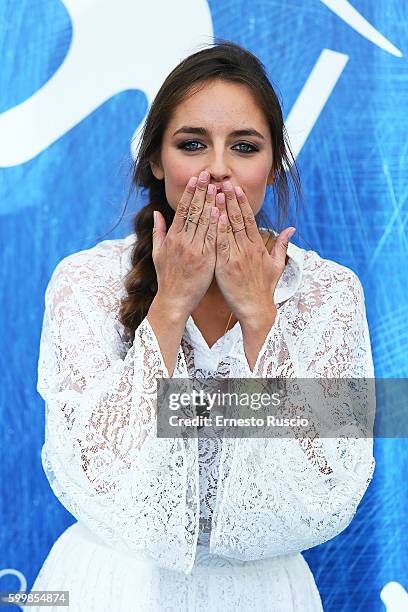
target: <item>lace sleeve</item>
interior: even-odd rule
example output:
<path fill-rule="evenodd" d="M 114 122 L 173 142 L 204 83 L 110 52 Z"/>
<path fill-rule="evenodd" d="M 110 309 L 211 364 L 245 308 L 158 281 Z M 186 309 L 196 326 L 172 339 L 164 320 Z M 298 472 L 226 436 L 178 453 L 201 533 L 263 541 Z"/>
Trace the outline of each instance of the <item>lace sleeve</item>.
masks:
<path fill-rule="evenodd" d="M 325 433 L 330 426 L 333 435 L 326 437 L 302 437 L 294 431 L 293 437 L 283 439 L 273 438 L 246 441 L 251 452 L 240 454 L 236 469 L 239 474 L 231 484 L 231 491 L 239 491 L 239 498 L 249 499 L 247 491 L 252 491 L 251 499 L 261 501 L 247 505 L 238 501 L 238 492 L 234 497 L 234 517 L 241 512 L 246 526 L 241 532 L 249 536 L 236 547 L 235 555 L 244 558 L 259 558 L 301 551 L 331 539 L 348 526 L 372 478 L 375 466 L 373 454 L 373 440 L 371 436 L 340 437 L 349 431 L 349 415 L 373 413 L 371 386 L 363 384 L 354 391 L 351 384 L 338 402 L 334 392 L 340 379 L 349 378 L 374 379 L 374 372 L 362 285 L 358 278 L 352 271 L 342 267 L 342 271 L 327 276 L 299 300 L 292 309 L 280 310 L 259 354 L 253 371 L 251 371 L 245 357 L 241 358 L 239 377 L 273 378 L 277 377 L 318 378 L 317 385 L 321 390 L 319 401 L 324 406 Z M 303 417 L 313 412 L 313 402 L 308 395 L 301 406 Z M 262 530 L 257 523 L 256 517 L 262 512 L 265 517 Z"/>
<path fill-rule="evenodd" d="M 301 375 L 306 378 L 320 378 L 319 384 L 312 386 L 319 406 L 325 406 L 325 423 L 323 427 L 326 435 L 332 430 L 330 437 L 291 439 L 281 462 L 283 477 L 287 478 L 292 492 L 295 496 L 298 514 L 294 523 L 296 536 L 292 539 L 293 547 L 300 543 L 302 550 L 324 542 L 340 533 L 349 525 L 366 490 L 372 479 L 375 467 L 373 448 L 372 427 L 367 427 L 374 415 L 375 405 L 375 394 L 373 390 L 374 369 L 362 286 L 357 276 L 352 272 L 342 278 L 330 316 L 325 317 L 323 327 L 314 346 L 312 358 Z M 361 378 L 355 386 L 344 383 L 346 379 Z M 311 412 L 313 407 L 311 403 L 307 408 Z M 361 424 L 361 435 L 357 432 Z"/>
<path fill-rule="evenodd" d="M 194 468 L 187 465 L 182 439 L 160 439 L 156 437 L 156 390 L 158 377 L 169 377 L 154 330 L 145 317 L 136 331 L 134 341 L 126 353 L 120 340 L 116 316 L 119 304 L 120 272 L 115 262 L 75 254 L 59 262 L 46 289 L 44 318 L 40 344 L 37 389 L 45 401 L 46 413 L 45 441 L 42 451 L 43 466 L 53 491 L 69 512 L 109 545 L 131 554 L 146 554 L 165 567 L 184 569 L 189 560 L 194 530 L 191 517 L 186 514 L 185 472 Z M 184 354 L 180 346 L 174 377 L 187 376 Z"/>

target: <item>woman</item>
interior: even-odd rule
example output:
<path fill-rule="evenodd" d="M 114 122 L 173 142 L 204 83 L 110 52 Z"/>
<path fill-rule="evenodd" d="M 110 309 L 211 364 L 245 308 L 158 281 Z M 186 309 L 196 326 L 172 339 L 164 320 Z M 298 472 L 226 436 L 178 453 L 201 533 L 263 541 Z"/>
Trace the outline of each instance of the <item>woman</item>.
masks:
<path fill-rule="evenodd" d="M 31 590 L 68 590 L 72 610 L 194 611 L 199 610 L 317 611 L 323 609 L 316 584 L 301 551 L 331 539 L 348 526 L 372 477 L 375 463 L 370 439 L 328 437 L 316 439 L 294 435 L 285 439 L 156 437 L 158 378 L 317 378 L 374 377 L 362 286 L 350 269 L 288 243 L 295 228 L 289 227 L 279 233 L 259 227 L 258 220 L 268 184 L 276 191 L 278 218 L 285 216 L 289 199 L 285 164 L 299 194 L 299 184 L 284 127 L 280 104 L 259 60 L 236 44 L 223 42 L 189 56 L 170 73 L 153 102 L 147 118 L 133 175 L 133 185 L 147 187 L 150 203 L 136 214 L 134 232 L 125 239 L 108 240 L 61 260 L 49 281 L 40 351 L 38 390 L 46 402 L 46 437 L 42 455 L 44 469 L 56 496 L 78 521 L 56 540 Z M 326 402 L 327 415 L 336 416 L 335 403 Z M 314 407 L 305 400 L 301 407 L 305 414 Z"/>

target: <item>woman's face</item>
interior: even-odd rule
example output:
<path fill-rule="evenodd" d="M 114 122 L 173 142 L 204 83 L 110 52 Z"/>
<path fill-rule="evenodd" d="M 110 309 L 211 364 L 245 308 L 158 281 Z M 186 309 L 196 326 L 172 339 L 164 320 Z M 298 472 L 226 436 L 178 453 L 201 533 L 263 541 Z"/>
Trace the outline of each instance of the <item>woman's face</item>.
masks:
<path fill-rule="evenodd" d="M 273 154 L 269 127 L 261 110 L 245 85 L 216 80 L 208 83 L 199 91 L 187 97 L 176 109 L 163 135 L 162 147 L 159 160 L 151 165 L 154 176 L 159 180 L 164 179 L 167 200 L 172 209 L 176 209 L 190 177 L 198 175 L 205 170 L 210 174 L 210 182 L 221 188 L 224 181 L 230 181 L 234 187 L 238 185 L 244 189 L 255 215 L 261 210 L 265 195 L 266 186 L 273 182 Z M 249 130 L 256 133 L 233 134 L 238 131 Z"/>

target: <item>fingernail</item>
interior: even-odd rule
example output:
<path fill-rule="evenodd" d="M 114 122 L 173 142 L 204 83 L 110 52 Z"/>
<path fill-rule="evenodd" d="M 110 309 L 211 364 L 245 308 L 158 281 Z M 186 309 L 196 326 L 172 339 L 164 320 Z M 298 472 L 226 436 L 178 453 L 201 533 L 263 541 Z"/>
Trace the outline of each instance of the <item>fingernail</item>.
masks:
<path fill-rule="evenodd" d="M 291 231 L 288 236 L 288 240 L 290 240 L 295 233 L 296 232 L 296 228 L 295 228 L 292 230 Z"/>
<path fill-rule="evenodd" d="M 219 219 L 219 222 L 222 224 L 226 224 L 227 222 L 227 216 L 224 212 L 223 215 L 222 213 Z"/>
<path fill-rule="evenodd" d="M 223 188 L 228 191 L 232 189 L 232 185 L 230 181 L 225 181 L 223 184 Z"/>
<path fill-rule="evenodd" d="M 235 186 L 235 192 L 237 196 L 241 196 L 243 194 L 243 190 L 239 186 Z"/>
<path fill-rule="evenodd" d="M 205 181 L 208 180 L 209 176 L 208 172 L 204 171 L 202 171 L 199 176 L 199 177 L 201 181 Z"/>
<path fill-rule="evenodd" d="M 216 189 L 215 185 L 211 184 L 209 184 L 207 188 L 207 190 L 208 194 L 212 195 L 214 194 Z"/>
<path fill-rule="evenodd" d="M 157 211 L 153 211 L 153 214 L 154 226 L 156 225 L 157 217 Z"/>
<path fill-rule="evenodd" d="M 191 177 L 188 184 L 189 184 L 190 187 L 195 187 L 197 183 L 197 177 Z"/>

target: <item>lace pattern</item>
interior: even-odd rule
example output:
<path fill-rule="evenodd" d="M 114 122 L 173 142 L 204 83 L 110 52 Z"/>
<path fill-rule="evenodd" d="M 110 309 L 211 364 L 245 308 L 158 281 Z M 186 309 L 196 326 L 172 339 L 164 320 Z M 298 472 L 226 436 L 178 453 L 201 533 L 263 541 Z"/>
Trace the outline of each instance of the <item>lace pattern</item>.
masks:
<path fill-rule="evenodd" d="M 117 317 L 123 290 L 125 251 L 129 246 L 128 239 L 105 241 L 88 250 L 71 255 L 58 264 L 47 287 L 43 328 L 41 337 L 37 389 L 46 402 L 46 429 L 42 457 L 45 473 L 56 496 L 74 516 L 110 546 L 136 556 L 145 554 L 163 567 L 190 573 L 193 565 L 201 518 L 209 522 L 201 521 L 201 537 L 210 539 L 210 552 L 229 558 L 251 560 L 298 552 L 332 538 L 347 527 L 371 479 L 375 465 L 371 439 L 348 438 L 312 439 L 224 439 L 216 454 L 196 439 L 160 439 L 156 437 L 157 378 L 169 376 L 154 332 L 146 318 L 141 323 L 130 346 L 122 342 L 123 331 Z M 328 399 L 327 380 L 345 377 L 374 377 L 362 287 L 356 275 L 349 269 L 292 246 L 293 261 L 276 292 L 279 298 L 277 319 L 266 337 L 252 372 L 248 365 L 240 333 L 228 361 L 231 377 L 322 377 L 322 391 Z M 205 374 L 194 369 L 194 349 L 183 337 L 173 376 L 186 378 Z M 200 493 L 199 482 L 205 480 L 202 466 L 206 457 L 217 458 L 208 490 Z M 343 418 L 327 398 L 327 417 L 333 424 L 333 431 L 339 431 Z M 354 397 L 351 389 L 347 410 L 353 411 L 368 398 Z M 303 410 L 312 410 L 305 397 Z M 227 360 L 220 364 L 220 373 L 227 364 Z"/>

